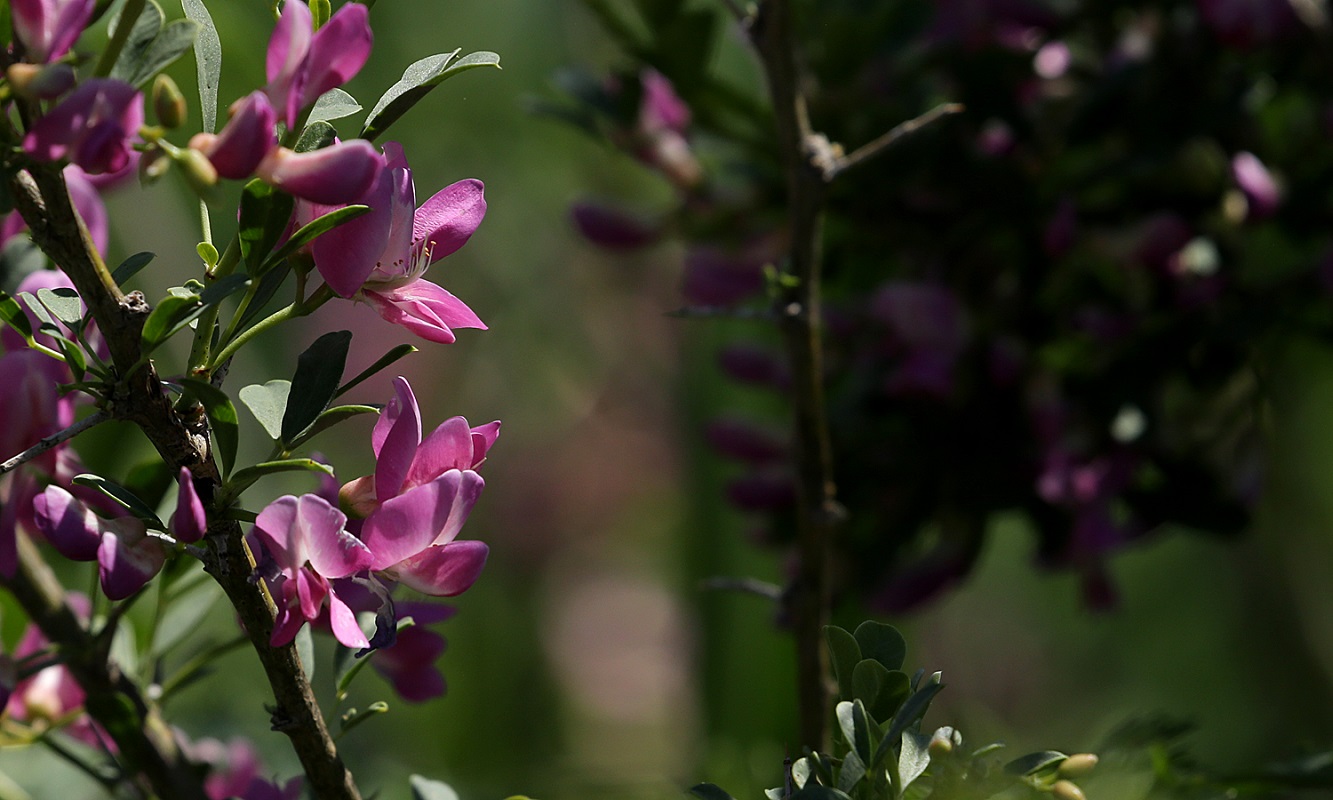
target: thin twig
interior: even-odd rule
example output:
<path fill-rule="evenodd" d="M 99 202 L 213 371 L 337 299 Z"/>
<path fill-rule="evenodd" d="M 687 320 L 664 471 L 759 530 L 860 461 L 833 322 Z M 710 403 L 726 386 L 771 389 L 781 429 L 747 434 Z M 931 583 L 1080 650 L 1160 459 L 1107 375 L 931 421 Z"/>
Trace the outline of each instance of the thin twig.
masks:
<path fill-rule="evenodd" d="M 56 433 L 43 438 L 36 444 L 0 464 L 0 475 L 3 475 L 83 432 L 109 419 L 110 415 L 102 409 Z"/>
<path fill-rule="evenodd" d="M 873 140 L 844 156 L 834 158 L 831 163 L 824 167 L 824 176 L 826 181 L 830 181 L 839 174 L 884 153 L 907 137 L 946 117 L 960 113 L 965 109 L 961 103 L 947 103 L 936 107 L 912 119 L 905 121 Z"/>
<path fill-rule="evenodd" d="M 755 595 L 770 600 L 777 600 L 781 598 L 783 591 L 781 587 L 775 584 L 753 578 L 722 576 L 714 576 L 702 580 L 700 584 L 702 589 L 713 591 L 729 591 Z"/>

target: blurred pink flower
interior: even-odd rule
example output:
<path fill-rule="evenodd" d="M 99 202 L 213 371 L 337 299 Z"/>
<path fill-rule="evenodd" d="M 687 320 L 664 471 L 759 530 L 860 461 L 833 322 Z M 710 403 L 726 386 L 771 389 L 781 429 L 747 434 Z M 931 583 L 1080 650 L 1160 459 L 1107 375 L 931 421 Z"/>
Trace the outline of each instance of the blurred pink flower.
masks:
<path fill-rule="evenodd" d="M 142 95 L 133 86 L 120 80 L 94 78 L 86 81 L 32 126 L 24 138 L 23 149 L 36 160 L 51 161 L 67 158 L 91 174 L 115 172 L 125 167 L 132 158 L 130 144 L 143 124 Z"/>
<path fill-rule="evenodd" d="M 1236 154 L 1231 160 L 1231 173 L 1234 181 L 1244 194 L 1248 205 L 1247 216 L 1252 219 L 1262 219 L 1271 216 L 1277 209 L 1281 200 L 1281 191 L 1277 182 L 1262 161 L 1252 153 L 1243 151 Z"/>
<path fill-rule="evenodd" d="M 95 5 L 94 0 L 12 0 L 11 7 L 14 33 L 25 48 L 25 54 L 30 61 L 44 63 L 60 58 L 70 49 L 87 24 Z"/>

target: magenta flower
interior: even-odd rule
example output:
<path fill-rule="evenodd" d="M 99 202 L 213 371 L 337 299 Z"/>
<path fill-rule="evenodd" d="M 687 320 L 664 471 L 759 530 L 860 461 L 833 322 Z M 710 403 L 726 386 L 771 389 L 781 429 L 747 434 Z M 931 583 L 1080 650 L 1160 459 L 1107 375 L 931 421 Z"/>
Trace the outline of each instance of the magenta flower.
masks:
<path fill-rule="evenodd" d="M 349 483 L 342 491 L 343 504 L 365 514 L 359 535 L 373 555 L 370 567 L 414 589 L 433 596 L 451 596 L 464 592 L 478 577 L 489 552 L 484 542 L 454 541 L 485 485 L 477 470 L 499 434 L 499 421 L 471 429 L 462 416 L 446 420 L 423 440 L 418 406 L 408 381 L 400 377 L 394 380 L 396 395 L 381 414 L 371 438 L 377 461 L 376 474 Z"/>
<path fill-rule="evenodd" d="M 339 597 L 329 580 L 347 577 L 371 566 L 372 556 L 366 545 L 345 530 L 346 516 L 321 497 L 308 494 L 298 498 L 289 495 L 278 498 L 261 512 L 256 519 L 254 533 L 280 572 L 274 589 L 278 610 L 270 644 L 278 646 L 290 643 L 305 622 L 316 619 L 327 599 L 331 626 L 337 640 L 348 647 L 365 648 L 369 643 L 347 603 Z"/>
<path fill-rule="evenodd" d="M 368 22 L 368 8 L 360 3 L 345 3 L 318 32 L 312 32 L 313 23 L 309 9 L 303 2 L 284 3 L 283 11 L 270 39 L 266 60 L 267 85 L 266 92 L 288 127 L 294 126 L 300 110 L 314 104 L 320 95 L 343 84 L 357 74 L 368 58 L 373 38 Z"/>
<path fill-rule="evenodd" d="M 299 777 L 292 778 L 281 787 L 260 777 L 263 766 L 255 749 L 247 739 L 235 738 L 226 744 L 214 739 L 204 739 L 192 744 L 185 743 L 192 760 L 208 764 L 212 769 L 204 783 L 205 794 L 212 800 L 227 800 L 232 797 L 241 800 L 296 800 L 300 795 L 304 780 Z"/>
<path fill-rule="evenodd" d="M 206 511 L 200 498 L 195 489 L 192 476 L 188 468 L 182 467 L 178 479 L 178 489 L 177 506 L 169 522 L 170 531 L 179 541 L 190 543 L 199 541 L 206 531 L 207 525 Z"/>
<path fill-rule="evenodd" d="M 104 520 L 62 487 L 52 485 L 33 499 L 34 521 L 38 530 L 61 554 L 73 560 L 98 562 L 100 583 L 108 599 L 119 600 L 128 597 L 140 589 L 160 571 L 165 561 L 166 551 L 160 539 L 148 535 L 144 524 L 136 518 L 127 516 Z"/>
<path fill-rule="evenodd" d="M 143 124 L 142 98 L 140 92 L 128 83 L 113 79 L 89 79 L 43 117 L 36 122 L 23 140 L 23 149 L 36 160 L 51 161 L 67 158 L 91 174 L 114 172 L 124 168 L 132 157 L 130 144 Z"/>
<path fill-rule="evenodd" d="M 1282 193 L 1277 181 L 1261 160 L 1250 152 L 1243 151 L 1236 154 L 1231 160 L 1231 172 L 1234 181 L 1244 194 L 1247 201 L 1248 216 L 1252 219 L 1266 218 L 1275 213 L 1281 201 Z"/>
<path fill-rule="evenodd" d="M 452 617 L 456 609 L 435 603 L 415 602 L 401 602 L 396 604 L 396 610 L 400 616 L 411 616 L 415 624 L 398 632 L 394 644 L 378 651 L 371 665 L 391 683 L 397 693 L 407 702 L 418 703 L 443 695 L 447 689 L 444 678 L 434 664 L 447 647 L 444 637 L 424 627 Z"/>
<path fill-rule="evenodd" d="M 487 328 L 467 305 L 439 286 L 421 278 L 429 265 L 461 248 L 481 223 L 487 209 L 481 181 L 464 180 L 444 188 L 416 209 L 411 171 L 399 144 L 384 144 L 384 169 L 361 201 L 372 208 L 371 212 L 329 231 L 314 241 L 312 251 L 316 267 L 329 286 L 342 297 L 361 296 L 387 321 L 403 326 L 425 339 L 448 344 L 455 340 L 452 328 Z M 304 223 L 333 209 L 326 206 L 303 204 L 297 208 L 297 222 Z"/>
<path fill-rule="evenodd" d="M 228 121 L 218 134 L 199 133 L 190 139 L 189 146 L 206 155 L 220 177 L 233 180 L 242 180 L 250 177 L 269 152 L 277 146 L 275 135 L 276 113 L 263 91 L 255 91 L 232 104 Z"/>
<path fill-rule="evenodd" d="M 14 33 L 24 45 L 28 59 L 38 63 L 46 63 L 59 58 L 67 52 L 81 34 L 89 19 L 94 7 L 94 0 L 12 0 L 11 7 Z"/>

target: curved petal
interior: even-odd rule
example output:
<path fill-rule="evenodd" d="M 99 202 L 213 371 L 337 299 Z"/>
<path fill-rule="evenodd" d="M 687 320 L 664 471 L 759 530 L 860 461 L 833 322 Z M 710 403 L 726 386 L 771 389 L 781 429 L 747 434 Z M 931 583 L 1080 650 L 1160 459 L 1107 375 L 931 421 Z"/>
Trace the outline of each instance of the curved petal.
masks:
<path fill-rule="evenodd" d="M 307 66 L 308 75 L 302 93 L 302 107 L 311 105 L 324 93 L 345 83 L 358 73 L 369 57 L 374 38 L 368 20 L 368 7 L 359 3 L 349 3 L 342 6 L 314 35 L 310 42 Z"/>
<path fill-rule="evenodd" d="M 373 270 L 367 278 L 367 283 L 404 282 L 420 277 L 415 272 L 420 266 L 424 271 L 424 265 L 418 265 L 414 257 L 413 244 L 413 231 L 415 208 L 415 192 L 411 171 L 400 144 L 388 141 L 384 146 L 385 173 L 392 192 L 389 196 L 390 224 L 382 252 L 376 257 Z"/>
<path fill-rule="evenodd" d="M 362 539 L 373 553 L 372 570 L 387 569 L 435 544 L 452 540 L 458 533 L 484 487 L 484 482 L 475 472 L 452 470 L 431 481 L 384 502 L 376 512 L 367 518 L 362 530 Z"/>
<path fill-rule="evenodd" d="M 498 438 L 502 422 L 496 421 L 472 428 L 471 433 L 473 441 L 473 462 L 470 466 L 475 469 L 484 461 L 489 450 Z"/>
<path fill-rule="evenodd" d="M 77 561 L 91 561 L 97 558 L 102 541 L 102 534 L 98 518 L 90 509 L 62 487 L 49 486 L 32 500 L 36 525 L 45 538 L 62 556 Z"/>
<path fill-rule="evenodd" d="M 342 578 L 367 568 L 371 560 L 371 553 L 360 540 L 345 531 L 346 517 L 340 510 L 318 495 L 306 494 L 298 498 L 297 524 L 305 556 L 314 572 L 323 578 Z"/>
<path fill-rule="evenodd" d="M 292 574 L 306 562 L 302 539 L 294 534 L 298 511 L 298 502 L 296 496 L 286 495 L 275 500 L 262 510 L 256 518 L 254 532 L 277 565 L 287 574 Z"/>
<path fill-rule="evenodd" d="M 348 204 L 365 196 L 379 178 L 383 165 L 380 155 L 370 143 L 362 139 L 337 144 L 302 154 L 281 147 L 271 150 L 255 170 L 255 174 L 266 182 L 299 198 L 321 204 Z"/>
<path fill-rule="evenodd" d="M 377 422 L 372 435 L 372 444 L 377 460 L 375 476 L 376 497 L 381 503 L 395 496 L 400 492 L 414 458 L 421 439 L 421 423 L 418 405 L 410 386 L 404 378 L 396 377 L 394 381 L 395 395 Z"/>
<path fill-rule="evenodd" d="M 362 295 L 381 317 L 390 323 L 400 325 L 427 340 L 445 344 L 454 342 L 456 338 L 452 332 L 452 328 L 475 328 L 485 330 L 486 326 L 466 304 L 442 288 L 428 281 L 418 280 L 407 285 L 382 292 L 366 290 Z"/>
<path fill-rule="evenodd" d="M 484 197 L 484 185 L 480 180 L 466 179 L 446 187 L 426 201 L 414 216 L 413 242 L 424 242 L 421 246 L 429 250 L 431 262 L 452 254 L 464 245 L 479 226 L 484 218 L 487 207 Z"/>
<path fill-rule="evenodd" d="M 233 104 L 230 118 L 216 137 L 200 137 L 198 141 L 192 140 L 192 144 L 206 156 L 222 178 L 240 180 L 249 178 L 272 149 L 276 148 L 275 127 L 278 115 L 263 92 L 255 91 Z"/>
<path fill-rule="evenodd" d="M 335 637 L 343 645 L 350 648 L 364 648 L 369 646 L 369 641 L 357 623 L 356 617 L 348 605 L 342 601 L 335 592 L 330 592 L 328 598 L 330 613 L 330 624 Z"/>
<path fill-rule="evenodd" d="M 306 64 L 311 45 L 313 22 L 308 6 L 302 2 L 286 2 L 270 39 L 266 55 L 267 94 L 289 127 L 294 124 L 300 106 L 307 73 Z"/>
<path fill-rule="evenodd" d="M 369 206 L 370 211 L 328 231 L 313 241 L 311 249 L 316 266 L 326 283 L 340 296 L 349 298 L 359 291 L 383 256 L 388 243 L 394 216 L 394 177 L 390 169 L 381 171 L 369 191 L 357 201 Z M 315 208 L 310 219 L 334 208 Z"/>
<path fill-rule="evenodd" d="M 133 518 L 126 517 L 106 522 L 97 554 L 100 582 L 103 590 L 110 600 L 119 600 L 128 597 L 140 589 L 160 571 L 165 561 L 165 551 L 160 540 L 145 535 L 142 523 Z"/>
<path fill-rule="evenodd" d="M 451 469 L 466 470 L 473 466 L 473 442 L 470 428 L 463 417 L 457 416 L 443 422 L 417 446 L 415 457 L 407 476 L 407 485 L 419 485 L 430 481 Z"/>
<path fill-rule="evenodd" d="M 478 578 L 487 558 L 488 546 L 481 542 L 469 540 L 452 542 L 432 547 L 398 565 L 395 570 L 398 578 L 404 585 L 431 596 L 454 596 L 467 590 Z"/>

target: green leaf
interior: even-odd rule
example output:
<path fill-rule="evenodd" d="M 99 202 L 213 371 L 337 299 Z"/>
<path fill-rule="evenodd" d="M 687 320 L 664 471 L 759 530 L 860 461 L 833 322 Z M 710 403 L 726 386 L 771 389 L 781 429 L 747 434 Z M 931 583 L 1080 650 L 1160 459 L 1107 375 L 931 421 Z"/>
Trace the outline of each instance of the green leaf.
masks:
<path fill-rule="evenodd" d="M 419 351 L 414 345 L 404 344 L 392 349 L 374 363 L 351 380 L 339 387 L 334 397 L 340 396 L 405 356 Z"/>
<path fill-rule="evenodd" d="M 87 363 L 83 351 L 78 345 L 61 335 L 55 338 L 58 347 L 64 357 L 66 364 L 70 368 L 75 381 L 79 382 L 84 379 L 87 369 Z"/>
<path fill-rule="evenodd" d="M 846 700 L 852 699 L 854 694 L 852 681 L 855 667 L 862 659 L 859 644 L 851 633 L 837 626 L 829 625 L 824 629 L 832 663 L 839 688 L 839 696 Z"/>
<path fill-rule="evenodd" d="M 96 489 L 120 505 L 151 528 L 157 530 L 166 530 L 166 527 L 158 517 L 153 509 L 136 495 L 124 487 L 96 474 L 86 473 L 74 476 L 73 483 Z"/>
<path fill-rule="evenodd" d="M 278 262 L 277 268 L 268 269 L 260 279 L 260 282 L 238 324 L 241 329 L 251 320 L 263 311 L 265 306 L 282 286 L 291 271 L 290 265 L 285 262 Z"/>
<path fill-rule="evenodd" d="M 789 800 L 852 800 L 848 794 L 835 788 L 820 784 L 808 783 L 805 787 L 795 792 L 790 796 Z"/>
<path fill-rule="evenodd" d="M 0 319 L 16 331 L 30 346 L 33 342 L 33 335 L 30 323 L 19 302 L 7 294 L 0 293 Z"/>
<path fill-rule="evenodd" d="M 869 763 L 872 755 L 872 743 L 870 725 L 864 706 L 859 700 L 839 702 L 836 707 L 836 716 L 840 730 L 846 742 L 862 758 L 863 762 Z"/>
<path fill-rule="evenodd" d="M 295 637 L 294 642 L 297 653 L 307 680 L 313 680 L 315 673 L 315 665 L 313 634 L 309 625 L 303 625 L 298 631 Z"/>
<path fill-rule="evenodd" d="M 260 272 L 264 273 L 322 234 L 335 227 L 371 211 L 369 206 L 354 204 L 339 208 L 315 219 L 301 227 L 280 247 L 271 254 L 260 268 Z"/>
<path fill-rule="evenodd" d="M 244 274 L 234 273 L 217 280 L 202 291 L 199 296 L 204 306 L 213 306 L 250 284 L 250 278 Z"/>
<path fill-rule="evenodd" d="M 348 93 L 338 88 L 334 88 L 320 96 L 316 102 L 308 118 L 309 122 L 328 121 L 348 117 L 362 110 L 362 106 Z"/>
<path fill-rule="evenodd" d="M 277 440 L 281 435 L 282 418 L 286 408 L 291 387 L 291 382 L 286 380 L 271 380 L 264 384 L 254 384 L 243 387 L 238 393 L 241 400 L 272 439 Z"/>
<path fill-rule="evenodd" d="M 924 716 L 934 696 L 944 687 L 938 680 L 939 673 L 935 673 L 930 682 L 926 683 L 916 690 L 899 709 L 887 733 L 876 750 L 873 760 L 869 762 L 872 767 L 880 765 L 894 743 L 898 742 L 902 733 Z"/>
<path fill-rule="evenodd" d="M 192 19 L 174 20 L 163 25 L 165 16 L 156 0 L 148 0 L 112 70 L 111 77 L 139 86 L 151 79 L 164 68 L 172 63 L 192 47 L 199 28 L 199 23 Z"/>
<path fill-rule="evenodd" d="M 342 422 L 357 416 L 369 413 L 378 414 L 381 409 L 375 406 L 361 405 L 343 405 L 329 408 L 320 414 L 312 425 L 286 446 L 290 450 L 294 450 L 300 447 L 320 433 Z"/>
<path fill-rule="evenodd" d="M 121 286 L 145 267 L 155 258 L 155 253 L 145 251 L 134 254 L 127 258 L 113 271 L 112 276 L 117 285 Z"/>
<path fill-rule="evenodd" d="M 899 671 L 889 671 L 879 661 L 864 659 L 854 667 L 852 683 L 854 697 L 864 702 L 871 717 L 878 722 L 886 722 L 892 719 L 899 706 L 908 696 L 910 691 L 906 674 Z"/>
<path fill-rule="evenodd" d="M 341 379 L 352 334 L 346 330 L 327 333 L 318 338 L 299 358 L 281 428 L 281 441 L 290 443 L 317 419 L 335 395 Z"/>
<path fill-rule="evenodd" d="M 717 785 L 709 783 L 700 783 L 690 788 L 688 792 L 701 800 L 735 800 L 730 794 Z"/>
<path fill-rule="evenodd" d="M 198 33 L 194 43 L 197 78 L 200 100 L 203 131 L 211 133 L 216 131 L 217 100 L 222 58 L 221 42 L 211 17 L 203 0 L 182 0 L 182 7 L 186 17 L 198 24 Z"/>
<path fill-rule="evenodd" d="M 298 153 L 310 152 L 331 146 L 337 138 L 337 130 L 326 121 L 316 121 L 309 124 L 303 129 L 293 150 Z"/>
<path fill-rule="evenodd" d="M 234 499 L 262 477 L 283 472 L 301 471 L 333 474 L 332 468 L 327 465 L 309 458 L 295 458 L 261 463 L 238 470 L 227 483 L 226 500 Z"/>
<path fill-rule="evenodd" d="M 481 51 L 456 59 L 459 49 L 450 53 L 434 55 L 418 61 L 408 67 L 400 80 L 386 91 L 369 114 L 359 137 L 373 141 L 436 86 L 445 80 L 470 69 L 492 66 L 499 68 L 499 56 L 492 52 Z"/>
<path fill-rule="evenodd" d="M 409 776 L 409 783 L 411 788 L 413 800 L 459 800 L 458 794 L 449 786 L 443 782 L 431 780 L 416 774 Z"/>
<path fill-rule="evenodd" d="M 1018 776 L 1031 776 L 1049 770 L 1054 770 L 1069 756 L 1057 751 L 1040 751 L 1024 755 L 1005 764 L 1004 771 L 1008 774 Z"/>
<path fill-rule="evenodd" d="M 856 785 L 865 775 L 867 770 L 864 763 L 854 750 L 849 750 L 843 761 L 838 775 L 837 788 L 842 791 L 851 793 Z"/>
<path fill-rule="evenodd" d="M 858 626 L 855 633 L 855 638 L 859 646 L 862 657 L 873 659 L 884 665 L 889 670 L 900 670 L 906 655 L 906 643 L 902 636 L 893 626 L 873 621 L 865 621 Z"/>
<path fill-rule="evenodd" d="M 151 654 L 155 659 L 168 653 L 199 630 L 202 622 L 212 610 L 222 593 L 218 584 L 210 579 L 197 583 L 170 603 L 157 626 L 151 646 Z"/>
<path fill-rule="evenodd" d="M 79 295 L 74 289 L 66 287 L 52 288 L 39 288 L 36 296 L 55 318 L 70 328 L 74 328 L 81 323 L 84 311 Z"/>
<path fill-rule="evenodd" d="M 930 764 L 930 757 L 928 748 L 931 736 L 911 731 L 906 731 L 902 734 L 898 765 L 899 780 L 897 796 L 901 797 L 908 787 L 923 774 Z"/>
<path fill-rule="evenodd" d="M 241 196 L 238 235 L 241 253 L 246 265 L 247 272 L 252 276 L 260 276 L 271 252 L 288 225 L 295 202 L 293 197 L 255 178 L 247 183 Z"/>
<path fill-rule="evenodd" d="M 192 378 L 183 378 L 182 383 L 202 404 L 209 419 L 213 436 L 217 446 L 224 473 L 229 473 L 233 467 L 238 446 L 238 419 L 236 410 L 230 398 L 226 393 L 207 382 Z"/>
<path fill-rule="evenodd" d="M 39 320 L 39 330 L 48 328 L 59 334 L 60 329 L 55 320 L 36 296 L 28 292 L 21 292 L 18 296 L 23 303 Z"/>
<path fill-rule="evenodd" d="M 204 307 L 198 295 L 183 295 L 169 294 L 154 307 L 145 321 L 142 332 L 142 345 L 145 352 L 150 352 L 163 342 L 194 314 L 202 311 Z"/>

